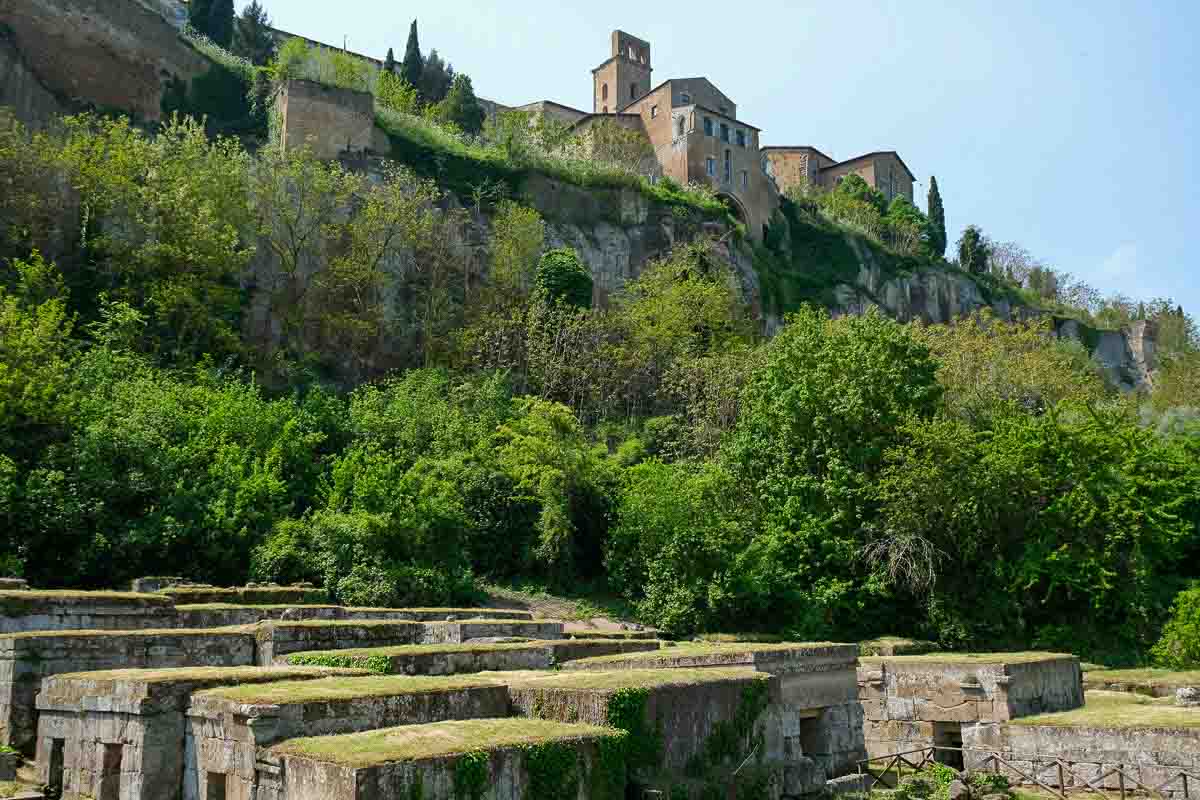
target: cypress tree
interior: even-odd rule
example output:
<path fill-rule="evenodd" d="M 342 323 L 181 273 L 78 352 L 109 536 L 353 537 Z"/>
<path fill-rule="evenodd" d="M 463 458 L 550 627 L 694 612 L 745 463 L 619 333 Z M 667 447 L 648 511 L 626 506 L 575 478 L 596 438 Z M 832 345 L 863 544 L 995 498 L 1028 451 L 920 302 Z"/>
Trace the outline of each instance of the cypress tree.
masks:
<path fill-rule="evenodd" d="M 221 47 L 227 49 L 231 47 L 233 38 L 235 9 L 233 0 L 214 0 L 210 12 L 210 19 L 207 33 L 210 39 Z"/>
<path fill-rule="evenodd" d="M 252 0 L 237 20 L 234 32 L 234 52 L 250 61 L 257 66 L 265 66 L 274 58 L 275 46 L 274 38 L 270 30 L 271 22 L 263 6 L 256 0 Z"/>
<path fill-rule="evenodd" d="M 417 22 L 415 19 L 411 26 L 405 54 L 402 64 L 402 77 L 410 86 L 420 87 L 424 64 L 419 45 Z"/>
<path fill-rule="evenodd" d="M 191 0 L 189 6 L 189 23 L 193 29 L 203 34 L 208 35 L 212 7 L 213 3 L 212 0 Z"/>
<path fill-rule="evenodd" d="M 392 48 L 389 48 L 383 65 L 383 72 L 390 74 L 395 74 L 396 63 L 394 57 L 394 52 Z"/>
<path fill-rule="evenodd" d="M 947 236 L 944 207 L 935 176 L 931 178 L 928 199 L 929 239 L 930 249 L 935 257 L 940 258 L 944 257 L 947 244 Z"/>

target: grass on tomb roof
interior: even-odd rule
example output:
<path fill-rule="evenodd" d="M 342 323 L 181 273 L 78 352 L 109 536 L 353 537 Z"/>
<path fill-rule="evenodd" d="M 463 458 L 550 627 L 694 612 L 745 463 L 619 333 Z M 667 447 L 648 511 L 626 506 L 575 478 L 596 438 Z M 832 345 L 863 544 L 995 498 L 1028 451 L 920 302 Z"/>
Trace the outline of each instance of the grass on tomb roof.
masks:
<path fill-rule="evenodd" d="M 706 633 L 695 637 L 699 641 L 709 643 L 782 643 L 788 641 L 785 637 L 778 635 L 751 633 Z"/>
<path fill-rule="evenodd" d="M 584 690 L 614 691 L 627 688 L 644 688 L 651 689 L 678 686 L 699 686 L 704 684 L 746 680 L 771 681 L 771 675 L 747 668 L 685 668 L 681 669 L 658 669 L 599 671 L 577 671 L 552 673 L 524 681 L 518 679 L 510 681 L 515 685 L 525 682 L 536 683 L 539 687 Z"/>
<path fill-rule="evenodd" d="M 393 762 L 425 759 L 462 754 L 474 751 L 558 741 L 566 742 L 623 735 L 615 729 L 522 718 L 501 718 L 444 722 L 344 735 L 290 740 L 272 748 L 275 754 L 300 756 L 319 761 L 358 767 L 364 767 Z"/>
<path fill-rule="evenodd" d="M 994 653 L 974 653 L 940 652 L 916 655 L 884 656 L 864 656 L 859 659 L 865 663 L 879 663 L 886 662 L 902 664 L 932 663 L 955 664 L 1008 664 L 1029 663 L 1057 659 L 1074 658 L 1072 654 L 1047 652 L 1032 652 Z"/>
<path fill-rule="evenodd" d="M 449 676 L 396 676 L 334 677 L 308 681 L 286 681 L 215 688 L 201 693 L 205 696 L 213 696 L 244 704 L 273 705 L 342 700 L 364 697 L 390 696 L 406 694 L 418 694 L 495 685 L 494 681 L 482 680 L 472 675 L 453 675 Z"/>
<path fill-rule="evenodd" d="M 490 643 L 458 643 L 405 645 L 371 648 L 363 648 L 317 651 L 306 651 L 292 654 L 289 658 L 318 658 L 335 656 L 341 658 L 397 657 L 449 653 L 477 653 L 527 650 L 551 646 L 587 647 L 617 644 L 626 644 L 625 640 L 614 640 L 592 639 L 582 640 L 556 639 L 554 640 L 533 640 L 522 642 Z"/>
<path fill-rule="evenodd" d="M 802 651 L 814 648 L 846 646 L 827 642 L 795 643 L 690 643 L 649 651 L 619 654 L 589 658 L 576 663 L 599 664 L 621 662 L 645 662 L 649 664 L 664 662 L 686 657 L 744 653 L 766 653 Z"/>
<path fill-rule="evenodd" d="M 1090 691 L 1085 694 L 1085 707 L 1074 710 L 1019 718 L 1010 721 L 1009 725 L 1028 726 L 1121 728 L 1147 728 L 1200 729 L 1200 709 L 1188 708 L 1174 705 L 1174 698 L 1151 698 L 1126 692 Z"/>
<path fill-rule="evenodd" d="M 155 594 L 112 591 L 39 590 L 0 590 L 0 603 L 12 601 L 61 600 L 125 600 L 150 605 L 171 606 L 170 598 Z"/>
<path fill-rule="evenodd" d="M 336 609 L 340 606 L 325 604 L 291 604 L 287 603 L 258 605 L 254 605 L 231 603 L 203 603 L 201 604 L 179 604 L 174 607 L 180 611 L 232 610 L 254 610 L 258 611 L 265 610 L 288 609 Z"/>
<path fill-rule="evenodd" d="M 383 627 L 391 626 L 396 627 L 411 626 L 415 627 L 427 624 L 413 621 L 399 620 L 266 620 L 257 625 L 265 627 L 269 626 L 293 628 L 299 627 L 314 628 Z"/>
<path fill-rule="evenodd" d="M 19 639 L 91 637 L 140 637 L 204 636 L 246 634 L 253 635 L 256 626 L 230 626 L 214 628 L 188 628 L 121 630 L 77 630 L 33 631 L 0 635 L 0 640 L 9 639 Z"/>
<path fill-rule="evenodd" d="M 1086 677 L 1089 682 L 1127 683 L 1152 686 L 1177 687 L 1200 686 L 1200 670 L 1179 672 L 1162 669 L 1095 669 L 1087 672 Z"/>
<path fill-rule="evenodd" d="M 485 615 L 491 612 L 501 612 L 506 613 L 519 612 L 523 614 L 531 613 L 520 609 L 492 609 L 476 607 L 468 608 L 434 607 L 406 607 L 392 608 L 370 607 L 347 607 L 347 610 L 354 611 L 377 612 L 408 612 L 457 614 L 468 613 L 474 615 L 481 614 Z"/>
<path fill-rule="evenodd" d="M 322 667 L 197 667 L 150 669 L 133 669 L 67 673 L 54 676 L 54 680 L 80 679 L 92 681 L 132 681 L 148 683 L 163 683 L 177 681 L 195 681 L 228 680 L 232 683 L 251 681 L 271 682 L 310 676 L 316 677 L 370 675 L 364 670 Z"/>

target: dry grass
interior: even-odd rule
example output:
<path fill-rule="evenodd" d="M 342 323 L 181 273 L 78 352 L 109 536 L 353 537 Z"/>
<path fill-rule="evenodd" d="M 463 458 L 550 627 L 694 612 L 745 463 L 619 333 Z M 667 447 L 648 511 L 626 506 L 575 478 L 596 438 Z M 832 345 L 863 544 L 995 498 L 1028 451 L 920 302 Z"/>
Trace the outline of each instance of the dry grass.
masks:
<path fill-rule="evenodd" d="M 116 682 L 165 683 L 227 680 L 231 683 L 254 681 L 270 682 L 297 679 L 307 676 L 312 677 L 370 675 L 363 670 L 322 667 L 186 667 L 181 668 L 112 670 L 88 672 L 66 673 L 53 676 L 53 680 L 83 680 L 99 682 Z"/>
<path fill-rule="evenodd" d="M 1087 671 L 1086 680 L 1090 683 L 1096 682 L 1134 684 L 1155 687 L 1163 687 L 1174 688 L 1192 686 L 1200 686 L 1200 671 L 1175 671 L 1149 668 L 1145 669 L 1096 669 Z"/>
<path fill-rule="evenodd" d="M 201 693 L 205 696 L 218 697 L 243 704 L 264 705 L 285 705 L 376 697 L 432 693 L 495 685 L 493 681 L 482 680 L 472 675 L 453 676 L 395 676 L 333 677 L 307 681 L 291 681 L 215 688 Z"/>
<path fill-rule="evenodd" d="M 879 663 L 886 662 L 900 664 L 937 663 L 952 664 L 1011 664 L 1075 658 L 1071 653 L 1031 652 L 997 653 L 951 653 L 942 652 L 916 655 L 894 656 L 866 656 L 859 659 L 865 663 Z"/>
<path fill-rule="evenodd" d="M 1200 710 L 1175 706 L 1172 698 L 1155 699 L 1124 692 L 1092 691 L 1085 694 L 1085 707 L 1069 711 L 1025 717 L 1010 721 L 1009 725 L 1069 727 L 1200 729 Z"/>
<path fill-rule="evenodd" d="M 395 728 L 362 733 L 291 740 L 272 748 L 275 754 L 300 756 L 319 761 L 358 767 L 364 767 L 393 762 L 418 760 L 463 754 L 475 751 L 544 743 L 552 741 L 571 742 L 620 735 L 615 729 L 585 725 L 550 722 L 542 720 L 509 718 L 444 722 Z"/>

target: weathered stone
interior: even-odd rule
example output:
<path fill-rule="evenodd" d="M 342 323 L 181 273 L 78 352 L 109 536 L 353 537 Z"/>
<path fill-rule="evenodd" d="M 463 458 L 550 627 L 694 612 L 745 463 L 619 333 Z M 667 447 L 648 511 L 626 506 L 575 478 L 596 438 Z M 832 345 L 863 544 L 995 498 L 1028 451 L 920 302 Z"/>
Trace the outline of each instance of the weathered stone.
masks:
<path fill-rule="evenodd" d="M 1175 698 L 1177 705 L 1188 707 L 1200 707 L 1200 687 L 1183 687 L 1176 690 Z"/>
<path fill-rule="evenodd" d="M 949 800 L 964 800 L 969 797 L 970 793 L 967 785 L 962 781 L 956 779 L 950 783 L 947 789 Z"/>

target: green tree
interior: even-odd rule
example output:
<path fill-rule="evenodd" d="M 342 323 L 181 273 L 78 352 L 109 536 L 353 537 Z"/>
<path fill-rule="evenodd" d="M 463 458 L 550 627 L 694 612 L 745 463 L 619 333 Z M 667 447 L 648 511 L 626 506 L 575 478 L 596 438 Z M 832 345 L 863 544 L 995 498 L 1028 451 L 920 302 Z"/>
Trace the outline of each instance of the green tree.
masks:
<path fill-rule="evenodd" d="M 885 220 L 888 229 L 890 244 L 899 252 L 914 256 L 925 253 L 928 245 L 928 221 L 916 206 L 904 196 L 897 196 L 891 201 Z"/>
<path fill-rule="evenodd" d="M 546 299 L 552 303 L 560 300 L 569 305 L 579 308 L 589 308 L 592 302 L 593 282 L 590 272 L 572 248 L 560 248 L 545 253 L 538 263 L 535 280 L 537 288 L 544 293 Z"/>
<path fill-rule="evenodd" d="M 450 123 L 467 134 L 476 135 L 482 131 L 485 113 L 476 96 L 469 76 L 462 74 L 454 76 L 452 88 L 438 107 L 438 116 L 441 121 Z"/>
<path fill-rule="evenodd" d="M 393 49 L 389 47 L 383 64 L 383 72 L 388 75 L 394 75 L 396 68 L 396 63 Z"/>
<path fill-rule="evenodd" d="M 412 23 L 401 68 L 401 77 L 411 86 L 420 88 L 422 84 L 422 76 L 424 68 L 424 61 L 420 51 L 417 22 L 414 18 Z"/>
<path fill-rule="evenodd" d="M 958 243 L 958 262 L 961 269 L 975 275 L 984 275 L 988 273 L 989 251 L 987 241 L 978 227 L 971 225 L 966 228 Z"/>
<path fill-rule="evenodd" d="M 947 245 L 947 234 L 944 205 L 935 176 L 931 178 L 928 198 L 929 248 L 935 258 L 943 258 Z"/>
<path fill-rule="evenodd" d="M 243 10 L 236 22 L 233 41 L 233 51 L 248 60 L 256 66 L 265 66 L 272 62 L 275 56 L 275 41 L 271 31 L 271 21 L 264 7 L 257 0 L 253 0 Z"/>
<path fill-rule="evenodd" d="M 209 32 L 209 27 L 211 23 L 211 14 L 215 0 L 191 0 L 188 7 L 189 23 L 195 30 L 205 35 L 212 36 Z"/>
<path fill-rule="evenodd" d="M 421 81 L 418 88 L 425 102 L 431 104 L 439 103 L 446 98 L 454 83 L 455 73 L 454 69 L 438 55 L 436 49 L 431 49 L 429 55 L 425 58 L 422 69 Z"/>
<path fill-rule="evenodd" d="M 1162 636 L 1153 648 L 1152 654 L 1157 664 L 1170 669 L 1183 670 L 1200 668 L 1200 584 L 1178 594 L 1172 606 L 1170 618 L 1163 630 Z"/>
<path fill-rule="evenodd" d="M 234 0 L 213 0 L 209 15 L 209 21 L 206 33 L 212 41 L 223 48 L 228 49 L 232 46 L 234 36 L 235 18 Z"/>

